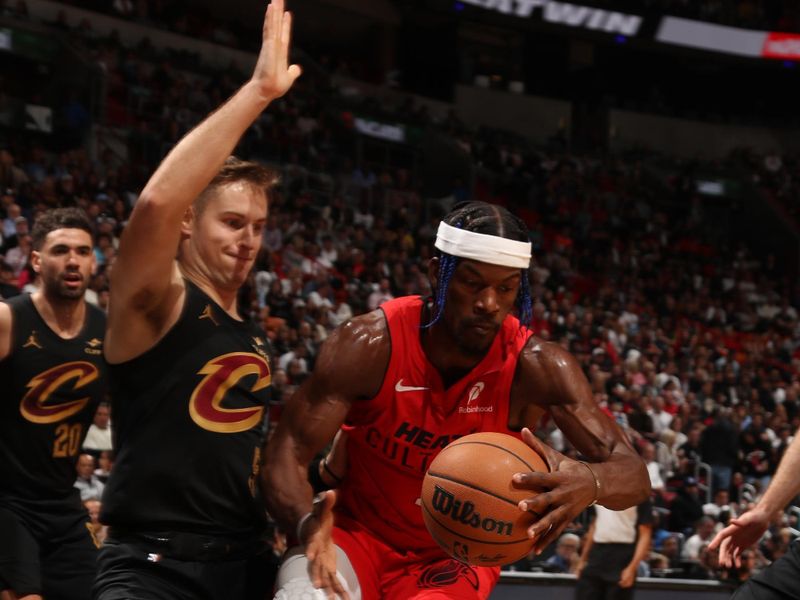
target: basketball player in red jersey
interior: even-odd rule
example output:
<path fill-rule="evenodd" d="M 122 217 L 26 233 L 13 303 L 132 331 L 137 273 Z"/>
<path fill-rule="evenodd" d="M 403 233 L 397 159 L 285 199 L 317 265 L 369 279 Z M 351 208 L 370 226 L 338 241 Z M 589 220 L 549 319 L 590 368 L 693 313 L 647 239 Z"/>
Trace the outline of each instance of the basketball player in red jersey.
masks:
<path fill-rule="evenodd" d="M 572 443 L 594 465 L 571 460 L 539 443 L 526 428 L 522 438 L 547 459 L 552 473 L 521 473 L 514 476 L 515 485 L 540 493 L 521 503 L 519 508 L 542 515 L 528 532 L 539 551 L 556 539 L 567 524 L 594 501 L 614 510 L 636 505 L 648 496 L 650 488 L 645 466 L 617 426 L 598 409 L 577 360 L 559 346 L 536 338 L 522 325 L 530 321 L 531 303 L 528 275 L 531 252 L 524 223 L 502 208 L 477 201 L 460 205 L 440 223 L 435 246 L 440 254 L 430 262 L 429 273 L 436 296 L 429 302 L 414 296 L 390 301 L 377 310 L 351 320 L 335 331 L 324 345 L 314 371 L 291 400 L 269 444 L 261 478 L 270 511 L 295 533 L 301 545 L 287 556 L 278 579 L 278 600 L 339 596 L 356 600 L 428 598 L 487 599 L 500 574 L 498 568 L 466 566 L 447 557 L 425 530 L 418 501 L 425 469 L 442 448 L 457 437 L 480 431 L 510 432 L 535 425 L 547 411 Z M 347 435 L 348 471 L 337 492 L 329 492 L 313 505 L 311 488 L 305 477 L 308 464 L 342 426 Z M 510 315 L 515 306 L 520 319 Z"/>

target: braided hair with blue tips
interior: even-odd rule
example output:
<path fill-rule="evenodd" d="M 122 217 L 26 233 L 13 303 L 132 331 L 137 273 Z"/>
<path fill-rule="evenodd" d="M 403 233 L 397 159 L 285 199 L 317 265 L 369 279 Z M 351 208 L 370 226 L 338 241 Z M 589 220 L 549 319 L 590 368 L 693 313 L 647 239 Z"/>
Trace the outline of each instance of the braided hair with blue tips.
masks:
<path fill-rule="evenodd" d="M 448 225 L 476 233 L 491 235 L 516 241 L 529 242 L 528 231 L 524 222 L 506 209 L 500 206 L 478 201 L 469 201 L 458 204 L 443 220 Z M 437 323 L 443 316 L 449 284 L 461 258 L 436 250 L 439 261 L 438 284 L 433 297 L 433 315 L 429 323 L 421 327 L 428 328 Z M 515 304 L 516 312 L 522 326 L 528 326 L 532 318 L 532 301 L 528 269 L 521 269 L 520 285 Z"/>

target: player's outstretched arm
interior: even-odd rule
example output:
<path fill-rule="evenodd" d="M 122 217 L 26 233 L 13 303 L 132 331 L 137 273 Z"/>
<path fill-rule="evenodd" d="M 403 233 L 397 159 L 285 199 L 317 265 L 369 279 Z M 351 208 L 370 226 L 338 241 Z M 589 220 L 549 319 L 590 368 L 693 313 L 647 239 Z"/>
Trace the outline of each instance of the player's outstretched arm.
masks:
<path fill-rule="evenodd" d="M 288 64 L 291 24 L 291 15 L 283 10 L 284 0 L 273 0 L 267 9 L 262 32 L 262 46 L 251 78 L 234 95 L 181 140 L 166 157 L 149 180 L 138 199 L 122 238 L 113 273 L 113 300 L 111 304 L 111 329 L 132 310 L 152 316 L 157 322 L 159 309 L 167 298 L 175 295 L 175 288 L 180 286 L 180 279 L 175 277 L 174 260 L 179 244 L 182 219 L 192 203 L 213 179 L 246 130 L 269 104 L 286 93 L 300 74 L 299 66 Z"/>
<path fill-rule="evenodd" d="M 588 459 L 586 463 L 575 461 L 541 443 L 527 430 L 523 430 L 523 439 L 546 458 L 552 473 L 527 473 L 515 478 L 517 485 L 540 492 L 538 496 L 524 502 L 527 509 L 543 515 L 529 531 L 537 540 L 535 549 L 541 550 L 556 539 L 564 528 L 591 503 L 596 502 L 613 510 L 619 510 L 639 504 L 649 496 L 651 488 L 645 465 L 617 424 L 601 411 L 594 400 L 589 384 L 575 358 L 558 345 L 532 337 L 521 357 L 517 376 L 515 397 L 521 393 L 533 403 L 548 409 L 556 423 L 573 446 Z"/>
<path fill-rule="evenodd" d="M 798 429 L 790 446 L 786 449 L 773 479 L 763 496 L 752 510 L 746 512 L 737 518 L 731 519 L 730 524 L 719 532 L 709 546 L 709 550 L 716 550 L 719 546 L 719 562 L 722 567 L 741 566 L 740 558 L 742 551 L 757 543 L 767 529 L 772 518 L 800 493 L 800 479 L 797 475 L 800 464 L 800 431 Z"/>
<path fill-rule="evenodd" d="M 335 330 L 323 345 L 312 374 L 288 402 L 280 421 L 267 446 L 262 474 L 262 487 L 268 510 L 289 532 L 294 532 L 305 547 L 311 579 L 315 586 L 340 595 L 345 594 L 336 576 L 336 558 L 331 536 L 333 524 L 331 510 L 335 501 L 335 492 L 325 492 L 320 502 L 312 504 L 313 492 L 307 478 L 308 465 L 316 454 L 332 440 L 352 407 L 373 397 L 380 390 L 383 375 L 389 360 L 390 344 L 383 313 L 376 311 L 356 318 Z"/>
<path fill-rule="evenodd" d="M 12 343 L 12 315 L 10 306 L 4 302 L 0 301 L 0 360 L 7 358 L 11 351 Z"/>

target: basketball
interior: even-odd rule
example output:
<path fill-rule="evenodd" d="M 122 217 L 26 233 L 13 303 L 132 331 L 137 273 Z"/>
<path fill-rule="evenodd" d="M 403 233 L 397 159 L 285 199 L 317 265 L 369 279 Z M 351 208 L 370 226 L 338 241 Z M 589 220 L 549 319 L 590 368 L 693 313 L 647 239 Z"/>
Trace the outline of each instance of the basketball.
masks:
<path fill-rule="evenodd" d="M 521 440 L 505 434 L 488 432 L 468 435 L 458 439 L 444 448 L 431 464 L 423 480 L 421 496 L 421 507 L 425 524 L 433 539 L 454 559 L 476 566 L 497 566 L 515 562 L 531 551 L 534 541 L 527 536 L 527 528 L 537 520 L 534 514 L 520 510 L 518 504 L 521 500 L 535 496 L 535 492 L 513 487 L 512 477 L 515 473 L 535 471 L 548 472 L 548 468 L 541 456 Z"/>

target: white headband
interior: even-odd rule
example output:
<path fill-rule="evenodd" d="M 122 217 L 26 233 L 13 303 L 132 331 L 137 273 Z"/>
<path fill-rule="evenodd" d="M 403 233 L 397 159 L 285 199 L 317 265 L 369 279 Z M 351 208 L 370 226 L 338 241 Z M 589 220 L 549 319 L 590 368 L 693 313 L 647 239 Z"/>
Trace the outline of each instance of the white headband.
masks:
<path fill-rule="evenodd" d="M 439 225 L 436 238 L 435 247 L 445 253 L 455 256 L 495 265 L 526 269 L 530 266 L 531 254 L 531 243 L 511 240 L 492 235 L 477 233 L 454 227 L 442 221 Z"/>

